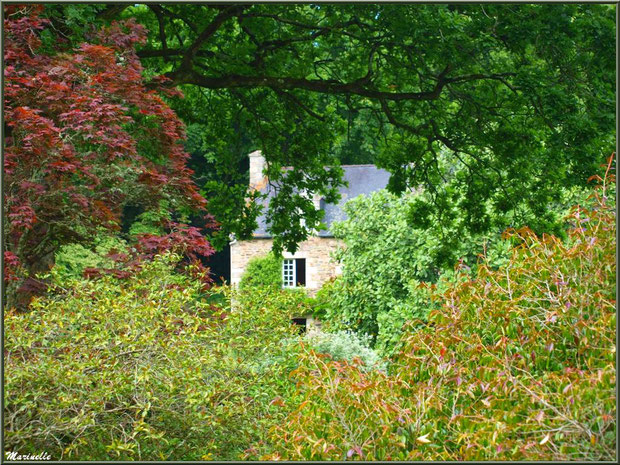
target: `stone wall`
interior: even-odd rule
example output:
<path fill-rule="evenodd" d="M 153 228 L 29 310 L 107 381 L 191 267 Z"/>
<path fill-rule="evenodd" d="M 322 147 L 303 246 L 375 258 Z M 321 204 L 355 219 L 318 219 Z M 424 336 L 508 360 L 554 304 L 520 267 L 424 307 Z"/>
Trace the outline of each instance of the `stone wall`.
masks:
<path fill-rule="evenodd" d="M 329 279 L 340 273 L 340 266 L 330 258 L 330 253 L 343 245 L 342 241 L 337 239 L 313 236 L 299 245 L 298 249 L 294 255 L 283 251 L 283 258 L 306 258 L 306 287 L 313 296 L 319 288 Z M 236 241 L 231 244 L 231 284 L 238 285 L 248 263 L 253 258 L 266 255 L 272 249 L 272 238 L 256 238 L 248 241 Z"/>
<path fill-rule="evenodd" d="M 235 241 L 230 243 L 231 271 L 231 285 L 238 285 L 248 263 L 252 258 L 266 255 L 271 250 L 272 244 L 272 239 L 255 239 L 247 241 Z"/>

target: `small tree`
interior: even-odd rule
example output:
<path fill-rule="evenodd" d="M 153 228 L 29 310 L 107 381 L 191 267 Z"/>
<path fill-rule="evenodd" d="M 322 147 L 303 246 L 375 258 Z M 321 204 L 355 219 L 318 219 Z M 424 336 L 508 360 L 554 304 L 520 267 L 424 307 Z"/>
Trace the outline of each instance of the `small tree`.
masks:
<path fill-rule="evenodd" d="M 430 199 L 426 192 L 418 193 L 410 192 L 398 197 L 383 189 L 368 196 L 361 196 L 348 202 L 345 207 L 348 219 L 334 224 L 332 228 L 335 235 L 344 241 L 345 247 L 337 253 L 343 269 L 342 275 L 330 284 L 323 299 L 324 318 L 336 326 L 373 335 L 376 339 L 376 346 L 387 355 L 395 346 L 400 337 L 403 324 L 410 319 L 423 319 L 434 306 L 430 298 L 429 290 L 436 286 L 441 290 L 453 279 L 455 267 L 474 272 L 482 255 L 489 267 L 496 268 L 508 261 L 510 247 L 520 239 L 504 240 L 501 235 L 503 224 L 522 224 L 509 215 L 505 217 L 493 216 L 495 232 L 473 234 L 466 229 L 459 229 L 466 216 L 457 203 L 450 207 L 451 220 L 444 222 L 430 219 L 420 226 L 421 206 Z M 558 195 L 559 200 L 549 212 L 551 216 L 563 218 L 572 202 L 583 200 L 586 196 L 581 189 L 561 189 Z M 524 218 L 536 221 L 534 212 L 524 212 Z"/>
<path fill-rule="evenodd" d="M 410 214 L 412 206 L 421 195 L 411 193 L 400 197 L 382 190 L 367 196 L 361 196 L 348 202 L 345 207 L 348 219 L 333 225 L 334 235 L 344 241 L 345 247 L 338 252 L 338 258 L 342 263 L 343 274 L 329 285 L 327 291 L 320 293 L 326 303 L 322 307 L 325 311 L 324 318 L 335 327 L 343 327 L 374 336 L 377 347 L 385 353 L 391 351 L 400 337 L 401 329 L 405 322 L 412 319 L 424 319 L 432 306 L 427 286 L 436 282 L 442 273 L 450 273 L 458 257 L 476 258 L 472 252 L 480 245 L 471 238 L 465 239 L 451 251 L 452 263 L 443 253 L 442 235 L 434 228 L 420 229 L 410 225 Z"/>
<path fill-rule="evenodd" d="M 49 22 L 41 17 L 42 5 L 14 6 L 5 7 L 5 90 L 4 113 L 6 124 L 4 182 L 5 257 L 8 306 L 16 305 L 17 290 L 29 294 L 37 290 L 35 274 L 47 271 L 53 262 L 54 254 L 62 244 L 86 241 L 101 228 L 113 231 L 119 229 L 123 206 L 138 203 L 146 208 L 157 208 L 163 199 L 171 203 L 173 210 L 182 213 L 204 210 L 206 203 L 193 184 L 186 162 L 188 157 L 181 144 L 185 127 L 159 95 L 161 80 L 146 84 L 142 77 L 142 68 L 133 47 L 145 41 L 145 29 L 133 21 L 118 23 L 90 34 L 90 41 L 73 48 L 59 38 L 54 48 L 44 46 L 41 37 Z M 170 221 L 166 226 L 172 234 L 160 239 L 146 235 L 143 251 L 170 249 L 182 240 L 182 250 L 194 258 L 212 253 L 211 247 L 196 228 Z"/>

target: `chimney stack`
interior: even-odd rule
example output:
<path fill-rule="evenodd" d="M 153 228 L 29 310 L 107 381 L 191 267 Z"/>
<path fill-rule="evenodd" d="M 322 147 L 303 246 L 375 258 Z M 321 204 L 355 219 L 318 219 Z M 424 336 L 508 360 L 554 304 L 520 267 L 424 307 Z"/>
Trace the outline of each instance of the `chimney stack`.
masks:
<path fill-rule="evenodd" d="M 265 184 L 265 176 L 263 172 L 266 164 L 265 159 L 262 155 L 262 151 L 258 150 L 249 154 L 249 174 L 250 176 L 249 185 L 251 189 L 260 190 Z"/>

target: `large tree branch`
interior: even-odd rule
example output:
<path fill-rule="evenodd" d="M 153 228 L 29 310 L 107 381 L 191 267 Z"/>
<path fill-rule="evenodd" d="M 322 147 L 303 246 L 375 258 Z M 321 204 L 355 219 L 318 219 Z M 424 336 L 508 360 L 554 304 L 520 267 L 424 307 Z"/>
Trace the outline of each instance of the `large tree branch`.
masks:
<path fill-rule="evenodd" d="M 234 74 L 222 76 L 209 76 L 203 75 L 193 70 L 180 69 L 166 74 L 175 85 L 182 84 L 192 84 L 211 89 L 263 87 L 285 90 L 292 90 L 296 89 L 329 94 L 346 94 L 357 95 L 374 99 L 381 99 L 395 101 L 415 100 L 421 101 L 438 99 L 445 85 L 487 79 L 499 79 L 504 77 L 508 74 L 476 74 L 460 76 L 448 79 L 447 75 L 451 69 L 448 65 L 437 77 L 437 82 L 432 90 L 420 92 L 388 92 L 377 90 L 369 83 L 367 75 L 357 80 L 347 83 L 335 80 L 327 80 L 269 76 L 268 75 L 252 76 Z"/>
<path fill-rule="evenodd" d="M 283 97 L 288 99 L 296 105 L 303 109 L 306 113 L 324 123 L 326 120 L 323 116 L 319 115 L 306 105 L 294 95 L 277 88 L 272 89 L 279 95 Z"/>
<path fill-rule="evenodd" d="M 159 5 L 159 7 L 164 14 L 171 18 L 178 19 L 180 20 L 188 26 L 193 32 L 197 34 L 198 33 L 198 29 L 194 22 L 183 16 L 176 14 L 173 12 L 164 7 L 164 5 Z"/>
<path fill-rule="evenodd" d="M 122 12 L 128 7 L 132 4 L 128 3 L 126 4 L 110 4 L 106 6 L 103 10 L 97 13 L 97 17 L 101 19 L 107 20 L 111 20 L 119 17 Z"/>
<path fill-rule="evenodd" d="M 360 40 L 364 39 L 363 38 L 343 29 L 355 25 L 362 29 L 365 29 L 374 31 L 378 29 L 370 24 L 362 23 L 358 18 L 354 18 L 346 22 L 336 24 L 332 26 L 321 26 L 319 22 L 311 24 L 302 23 L 298 21 L 287 19 L 275 14 L 255 13 L 247 13 L 240 15 L 240 18 L 269 18 L 274 20 L 274 21 L 300 28 L 315 31 L 320 30 L 326 32 L 324 33 L 340 30 L 339 32 L 344 35 Z"/>
<path fill-rule="evenodd" d="M 165 32 L 165 26 L 162 9 L 159 5 L 148 5 L 151 10 L 153 11 L 156 16 L 158 21 L 159 31 L 159 35 L 160 41 L 162 45 L 162 49 L 164 60 L 168 61 L 169 59 L 168 51 L 167 40 Z"/>
<path fill-rule="evenodd" d="M 180 48 L 170 48 L 165 51 L 162 49 L 144 49 L 137 52 L 137 56 L 140 58 L 157 58 L 162 57 L 181 56 L 185 54 L 187 50 Z M 195 56 L 211 58 L 215 56 L 214 52 L 204 50 L 200 50 L 196 52 Z"/>
<path fill-rule="evenodd" d="M 385 99 L 379 99 L 382 109 L 388 120 L 392 125 L 399 128 L 404 129 L 414 134 L 418 134 L 419 136 L 420 131 L 429 125 L 429 122 L 416 127 L 410 125 L 397 120 L 393 115 Z"/>
<path fill-rule="evenodd" d="M 249 6 L 245 5 L 235 5 L 222 10 L 194 41 L 189 47 L 185 53 L 181 65 L 181 69 L 190 69 L 192 65 L 192 61 L 202 45 L 211 37 L 212 37 L 222 24 L 230 18 L 239 14 Z"/>
<path fill-rule="evenodd" d="M 289 90 L 298 89 L 322 93 L 343 94 L 354 94 L 371 98 L 382 98 L 392 100 L 428 100 L 437 98 L 445 83 L 438 84 L 433 91 L 410 93 L 396 93 L 384 92 L 371 89 L 356 81 L 349 83 L 344 83 L 334 80 L 315 80 L 289 77 L 232 75 L 222 76 L 205 76 L 192 71 L 188 72 L 178 71 L 165 74 L 176 84 L 194 84 L 202 87 L 214 89 L 228 88 L 267 87 Z"/>

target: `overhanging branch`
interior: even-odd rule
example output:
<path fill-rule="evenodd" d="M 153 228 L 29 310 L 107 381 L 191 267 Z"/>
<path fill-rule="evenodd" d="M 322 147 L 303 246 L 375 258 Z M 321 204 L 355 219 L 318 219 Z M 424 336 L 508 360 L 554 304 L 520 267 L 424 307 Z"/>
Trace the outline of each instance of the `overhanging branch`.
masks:
<path fill-rule="evenodd" d="M 175 84 L 192 84 L 209 89 L 267 87 L 285 90 L 292 90 L 296 89 L 329 94 L 346 94 L 357 95 L 374 99 L 396 101 L 412 100 L 416 101 L 434 100 L 438 98 L 446 85 L 486 79 L 499 79 L 504 77 L 508 74 L 476 74 L 447 78 L 448 66 L 439 75 L 433 89 L 429 91 L 417 92 L 387 92 L 374 89 L 366 76 L 360 79 L 348 83 L 344 83 L 336 80 L 325 80 L 288 77 L 281 77 L 262 75 L 252 76 L 233 74 L 222 76 L 209 76 L 203 75 L 193 70 L 180 69 L 166 74 Z"/>
<path fill-rule="evenodd" d="M 209 38 L 215 34 L 215 33 L 223 23 L 232 17 L 241 13 L 249 6 L 243 5 L 238 5 L 234 6 L 231 6 L 221 11 L 193 42 L 189 47 L 185 53 L 180 68 L 189 69 L 196 54 L 204 42 L 206 42 Z"/>

